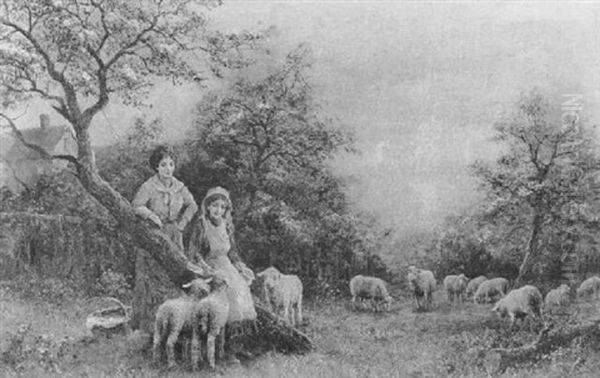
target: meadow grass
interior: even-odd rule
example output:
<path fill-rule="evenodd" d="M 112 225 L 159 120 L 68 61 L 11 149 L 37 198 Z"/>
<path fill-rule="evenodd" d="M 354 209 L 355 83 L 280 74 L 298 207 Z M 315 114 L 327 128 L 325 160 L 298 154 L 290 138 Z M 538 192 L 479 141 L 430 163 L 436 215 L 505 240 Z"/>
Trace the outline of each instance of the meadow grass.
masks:
<path fill-rule="evenodd" d="M 352 310 L 348 300 L 333 300 L 325 302 L 307 302 L 305 306 L 306 323 L 302 328 L 314 342 L 315 351 L 305 355 L 286 355 L 270 353 L 240 364 L 218 366 L 215 371 L 201 370 L 200 375 L 209 377 L 419 377 L 485 377 L 489 375 L 481 361 L 476 359 L 473 351 L 484 348 L 517 346 L 534 340 L 538 329 L 535 324 L 526 324 L 515 330 L 509 330 L 506 323 L 490 314 L 491 305 L 475 305 L 468 302 L 461 307 L 448 305 L 439 297 L 433 312 L 415 312 L 409 298 L 400 298 L 393 305 L 390 311 L 381 313 Z M 83 298 L 67 300 L 59 304 L 42 300 L 25 299 L 8 290 L 0 290 L 0 347 L 3 352 L 0 374 L 9 377 L 194 377 L 199 375 L 182 368 L 168 371 L 153 366 L 148 352 L 137 348 L 124 336 L 116 336 L 110 339 L 91 339 L 85 328 L 85 316 L 99 307 L 97 302 Z M 576 343 L 569 347 L 560 349 L 532 364 L 508 369 L 501 377 L 597 377 L 600 366 L 600 354 L 597 349 Z M 598 314 L 599 305 L 582 303 L 569 315 L 569 319 Z M 19 340 L 19 326 L 22 336 Z"/>

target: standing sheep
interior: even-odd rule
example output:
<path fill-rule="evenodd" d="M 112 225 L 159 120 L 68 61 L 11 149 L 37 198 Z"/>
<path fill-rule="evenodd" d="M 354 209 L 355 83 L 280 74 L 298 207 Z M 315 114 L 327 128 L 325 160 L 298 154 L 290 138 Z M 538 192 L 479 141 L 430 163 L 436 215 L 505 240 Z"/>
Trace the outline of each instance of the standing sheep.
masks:
<path fill-rule="evenodd" d="M 259 292 L 262 292 L 263 299 L 269 308 L 281 316 L 292 325 L 299 325 L 302 321 L 302 306 L 303 286 L 301 281 L 297 275 L 287 275 L 280 273 L 275 267 L 271 267 L 257 274 L 257 280 L 260 286 Z"/>
<path fill-rule="evenodd" d="M 417 309 L 422 309 L 420 299 L 423 298 L 424 308 L 429 309 L 432 307 L 432 296 L 437 284 L 434 276 L 432 272 L 428 270 L 422 270 L 410 265 L 408 272 L 407 278 L 410 289 L 414 296 Z"/>
<path fill-rule="evenodd" d="M 583 281 L 577 290 L 577 297 L 580 298 L 587 296 L 592 296 L 597 299 L 600 292 L 600 277 L 594 276 Z"/>
<path fill-rule="evenodd" d="M 482 275 L 475 278 L 469 281 L 469 282 L 466 289 L 466 295 L 469 299 L 470 298 L 474 295 L 478 288 L 479 288 L 480 284 L 487 280 L 487 277 Z"/>
<path fill-rule="evenodd" d="M 534 286 L 530 285 L 526 285 L 518 289 L 514 289 L 496 303 L 492 310 L 502 317 L 509 316 L 511 326 L 515 324 L 516 319 L 522 319 L 529 315 L 536 317 L 542 318 L 542 296 L 538 289 Z"/>
<path fill-rule="evenodd" d="M 385 310 L 389 310 L 392 300 L 392 299 L 387 290 L 385 281 L 376 277 L 357 275 L 350 280 L 349 285 L 352 298 L 352 303 L 355 307 L 357 297 L 362 303 L 365 299 L 371 301 L 373 307 L 376 311 L 379 310 L 379 303 L 383 302 Z"/>
<path fill-rule="evenodd" d="M 215 369 L 216 351 L 215 345 L 218 338 L 219 350 L 219 357 L 223 358 L 224 354 L 225 334 L 225 327 L 228 319 L 230 304 L 227 294 L 227 283 L 223 277 L 217 275 L 212 278 L 210 294 L 195 305 L 193 314 L 194 318 L 192 324 L 192 345 L 191 360 L 193 369 L 197 368 L 200 357 L 201 349 L 199 343 L 200 335 L 206 335 L 206 346 L 208 363 L 211 368 Z"/>
<path fill-rule="evenodd" d="M 457 298 L 460 305 L 462 303 L 462 298 L 466 289 L 468 281 L 467 277 L 463 274 L 458 275 L 449 275 L 445 277 L 443 282 L 448 302 L 454 303 Z"/>
<path fill-rule="evenodd" d="M 480 303 L 485 297 L 486 303 L 492 302 L 493 298 L 497 296 L 501 297 L 505 296 L 508 288 L 508 280 L 502 277 L 498 277 L 482 282 L 479 286 L 473 297 L 474 303 Z"/>
<path fill-rule="evenodd" d="M 570 297 L 569 299 L 570 287 L 566 284 L 561 284 L 558 288 L 554 289 L 547 293 L 544 301 L 546 310 L 547 311 L 555 307 L 560 307 L 565 305 L 569 303 Z"/>
<path fill-rule="evenodd" d="M 174 346 L 180 334 L 184 329 L 191 330 L 194 314 L 196 304 L 209 293 L 210 289 L 208 284 L 210 280 L 205 280 L 198 278 L 182 286 L 184 288 L 189 288 L 189 292 L 182 296 L 174 299 L 170 299 L 166 301 L 158 307 L 154 326 L 153 345 L 153 357 L 157 363 L 160 359 L 161 346 L 166 337 L 166 349 L 168 364 L 168 368 L 175 367 L 175 361 Z"/>

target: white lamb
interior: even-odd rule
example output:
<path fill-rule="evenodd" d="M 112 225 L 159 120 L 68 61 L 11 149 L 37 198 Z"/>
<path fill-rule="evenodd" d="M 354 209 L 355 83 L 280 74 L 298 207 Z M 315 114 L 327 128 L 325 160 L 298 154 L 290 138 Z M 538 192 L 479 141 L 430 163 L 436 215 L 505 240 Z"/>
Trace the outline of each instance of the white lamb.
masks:
<path fill-rule="evenodd" d="M 213 277 L 211 284 L 211 291 L 209 295 L 196 304 L 194 312 L 194 318 L 192 331 L 192 345 L 191 360 L 193 369 L 197 368 L 201 350 L 199 343 L 201 335 L 206 335 L 207 358 L 210 367 L 214 369 L 216 357 L 216 349 L 215 345 L 218 337 L 219 347 L 219 357 L 223 358 L 224 354 L 225 334 L 225 327 L 227 322 L 230 307 L 229 300 L 227 296 L 227 285 L 224 278 L 217 275 Z"/>
<path fill-rule="evenodd" d="M 557 307 L 561 307 L 568 304 L 570 300 L 569 294 L 571 290 L 567 284 L 563 284 L 559 286 L 559 287 L 548 292 L 546 296 L 544 301 L 546 310 L 548 311 L 553 308 Z"/>
<path fill-rule="evenodd" d="M 166 344 L 165 348 L 167 353 L 168 367 L 170 368 L 175 366 L 175 361 L 174 346 L 183 330 L 192 330 L 195 307 L 210 291 L 209 280 L 198 278 L 182 286 L 184 288 L 189 288 L 189 292 L 183 296 L 173 299 L 169 299 L 159 306 L 157 310 L 154 327 L 153 344 L 153 357 L 156 362 L 160 361 L 161 351 L 161 346 L 166 337 Z"/>
<path fill-rule="evenodd" d="M 356 307 L 356 299 L 364 303 L 365 300 L 370 301 L 374 310 L 379 310 L 379 304 L 383 303 L 383 307 L 387 310 L 389 310 L 392 300 L 392 299 L 387 290 L 385 281 L 376 277 L 357 275 L 350 280 L 349 285 L 352 298 L 352 304 Z"/>
<path fill-rule="evenodd" d="M 592 296 L 597 299 L 600 293 L 600 277 L 594 276 L 589 278 L 582 282 L 577 290 L 577 297 L 580 298 L 587 296 Z"/>
<path fill-rule="evenodd" d="M 453 304 L 458 299 L 459 304 L 462 304 L 462 300 L 468 283 L 468 278 L 463 274 L 458 275 L 449 275 L 445 277 L 443 282 L 446 293 L 447 300 Z"/>
<path fill-rule="evenodd" d="M 487 280 L 487 277 L 482 275 L 472 279 L 469 282 L 466 289 L 466 296 L 469 298 L 473 296 L 479 287 L 481 283 L 482 283 Z"/>
<path fill-rule="evenodd" d="M 431 271 L 419 269 L 411 265 L 408 269 L 408 273 L 407 278 L 409 287 L 415 299 L 417 310 L 422 308 L 420 299 L 423 298 L 424 308 L 429 309 L 432 307 L 432 295 L 435 290 L 437 283 L 433 274 Z"/>
<path fill-rule="evenodd" d="M 492 310 L 502 317 L 509 316 L 511 326 L 514 324 L 516 319 L 522 319 L 529 315 L 533 317 L 537 317 L 542 318 L 542 308 L 543 300 L 540 292 L 535 286 L 527 285 L 518 289 L 514 289 L 496 303 Z"/>
<path fill-rule="evenodd" d="M 487 304 L 492 301 L 496 297 L 501 297 L 505 296 L 508 288 L 508 280 L 504 278 L 498 277 L 482 282 L 479 286 L 473 297 L 474 303 L 481 303 L 484 298 Z"/>
<path fill-rule="evenodd" d="M 270 309 L 281 316 L 292 325 L 296 325 L 302 323 L 302 306 L 303 286 L 301 281 L 297 275 L 287 275 L 283 274 L 273 267 L 269 267 L 264 271 L 257 274 L 257 281 L 261 286 L 262 298 Z"/>

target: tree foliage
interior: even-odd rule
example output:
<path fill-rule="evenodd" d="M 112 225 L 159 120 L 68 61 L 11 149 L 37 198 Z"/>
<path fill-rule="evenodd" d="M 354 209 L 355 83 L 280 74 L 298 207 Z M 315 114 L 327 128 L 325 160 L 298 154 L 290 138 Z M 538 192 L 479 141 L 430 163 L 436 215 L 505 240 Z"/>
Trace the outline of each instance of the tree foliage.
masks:
<path fill-rule="evenodd" d="M 190 163 L 182 168 L 182 177 L 188 181 L 197 198 L 201 198 L 208 186 L 218 183 L 232 189 L 236 202 L 236 224 L 245 257 L 257 270 L 273 264 L 286 272 L 300 274 L 311 292 L 325 291 L 338 285 L 344 285 L 353 273 L 360 269 L 367 269 L 369 263 L 385 272 L 385 267 L 381 262 L 377 265 L 372 254 L 377 244 L 373 241 L 376 223 L 368 224 L 350 210 L 345 195 L 343 182 L 332 173 L 329 166 L 330 158 L 342 151 L 353 151 L 353 136 L 351 132 L 322 117 L 308 77 L 310 52 L 306 47 L 301 46 L 289 53 L 283 63 L 271 69 L 264 77 L 252 80 L 246 78 L 238 79 L 225 93 L 214 93 L 204 98 L 198 108 L 198 118 L 186 149 L 190 156 Z"/>
<path fill-rule="evenodd" d="M 597 226 L 597 212 L 594 207 L 598 189 L 595 178 L 600 165 L 590 133 L 577 118 L 560 116 L 559 112 L 541 94 L 534 90 L 521 98 L 514 113 L 498 122 L 496 126 L 496 140 L 507 148 L 493 164 L 478 162 L 473 165 L 474 175 L 480 179 L 481 187 L 486 193 L 485 219 L 488 225 L 494 226 L 496 238 L 492 244 L 503 254 L 511 254 L 521 261 L 517 282 L 529 271 L 532 263 L 545 254 L 556 261 L 567 251 L 563 248 L 567 239 L 590 240 L 590 234 Z"/>

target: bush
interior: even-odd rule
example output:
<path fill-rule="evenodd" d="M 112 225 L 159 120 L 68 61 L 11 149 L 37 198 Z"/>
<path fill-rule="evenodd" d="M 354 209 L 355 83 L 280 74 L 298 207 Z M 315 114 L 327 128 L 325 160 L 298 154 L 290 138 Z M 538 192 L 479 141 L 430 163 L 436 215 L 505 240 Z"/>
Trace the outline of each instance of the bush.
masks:
<path fill-rule="evenodd" d="M 96 294 L 121 298 L 129 298 L 131 294 L 131 287 L 129 283 L 131 280 L 122 273 L 113 271 L 112 269 L 108 269 L 103 272 L 97 280 L 94 286 L 94 290 Z"/>
<path fill-rule="evenodd" d="M 43 300 L 50 303 L 60 304 L 66 300 L 80 298 L 82 294 L 74 283 L 68 280 L 61 280 L 54 278 L 41 278 L 34 275 L 23 275 L 9 283 L 11 291 L 18 296 L 24 299 L 33 300 Z"/>

